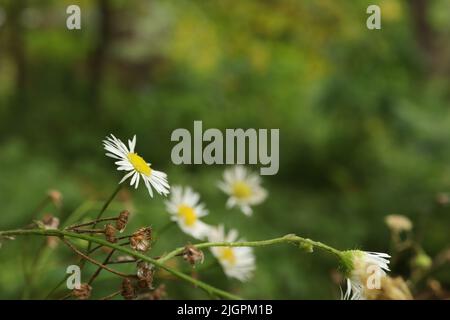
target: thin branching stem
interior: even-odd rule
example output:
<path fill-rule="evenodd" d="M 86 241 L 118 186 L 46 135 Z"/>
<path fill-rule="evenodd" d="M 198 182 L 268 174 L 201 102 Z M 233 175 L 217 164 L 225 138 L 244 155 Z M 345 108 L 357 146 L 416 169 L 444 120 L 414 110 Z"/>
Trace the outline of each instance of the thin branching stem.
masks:
<path fill-rule="evenodd" d="M 148 262 L 158 267 L 191 284 L 204 290 L 209 294 L 214 296 L 234 300 L 242 298 L 212 286 L 202 281 L 193 278 L 156 260 L 141 253 L 114 243 L 111 243 L 103 239 L 98 238 L 86 235 L 87 234 L 81 234 L 60 230 L 32 229 L 18 229 L 20 230 L 0 231 L 0 236 L 29 235 L 52 236 L 56 236 L 61 238 L 66 237 L 76 238 L 88 241 L 114 249 L 117 251 L 133 256 L 138 259 Z M 77 248 L 79 254 L 84 255 Z M 94 260 L 97 265 L 100 263 Z M 89 257 L 85 256 L 85 258 L 93 259 Z"/>
<path fill-rule="evenodd" d="M 98 214 L 95 220 L 97 220 L 101 219 L 102 216 L 110 204 L 121 189 L 122 185 L 120 184 L 118 184 L 115 190 L 104 204 Z M 88 255 L 90 251 L 92 246 L 92 242 L 90 240 L 86 251 L 86 252 Z M 86 260 L 82 260 L 80 264 L 80 268 L 82 268 L 84 265 L 84 261 Z M 97 223 L 95 223 L 92 225 L 92 229 L 96 228 Z"/>
<path fill-rule="evenodd" d="M 341 256 L 341 251 L 333 248 L 320 242 L 315 241 L 297 236 L 293 234 L 290 234 L 285 236 L 277 238 L 267 240 L 253 241 L 229 242 L 209 242 L 192 245 L 198 249 L 213 247 L 259 247 L 283 243 L 290 243 L 300 245 L 305 245 L 318 248 L 337 256 L 339 259 Z M 185 248 L 181 247 L 170 252 L 159 259 L 158 260 L 159 262 L 164 263 L 174 257 L 181 255 Z"/>
<path fill-rule="evenodd" d="M 129 277 L 129 275 L 115 270 L 110 268 L 106 266 L 94 259 L 86 255 L 77 249 L 74 245 L 64 238 L 61 238 L 64 243 L 76 253 L 85 259 L 101 268 L 106 270 L 121 277 Z"/>
<path fill-rule="evenodd" d="M 78 224 L 72 225 L 66 228 L 67 230 L 71 230 L 82 227 L 89 226 L 95 224 L 97 224 L 101 222 L 110 221 L 114 221 L 119 219 L 116 217 L 110 217 L 108 218 L 103 218 L 94 220 L 89 222 Z"/>

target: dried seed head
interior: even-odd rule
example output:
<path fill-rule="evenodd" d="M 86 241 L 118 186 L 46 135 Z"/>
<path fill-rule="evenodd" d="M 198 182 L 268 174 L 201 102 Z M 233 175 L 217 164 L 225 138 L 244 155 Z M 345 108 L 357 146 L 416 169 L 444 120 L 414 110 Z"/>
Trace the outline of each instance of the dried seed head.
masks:
<path fill-rule="evenodd" d="M 126 300 L 131 300 L 135 298 L 136 296 L 136 292 L 131 280 L 128 278 L 124 278 L 122 283 L 121 294 Z"/>
<path fill-rule="evenodd" d="M 185 260 L 193 266 L 198 263 L 203 263 L 204 259 L 204 255 L 202 251 L 190 244 L 189 244 L 185 246 L 185 247 L 182 254 L 184 260 Z"/>
<path fill-rule="evenodd" d="M 143 227 L 136 231 L 130 238 L 130 246 L 135 250 L 143 252 L 147 251 L 150 247 L 150 244 L 152 231 L 150 227 Z"/>
<path fill-rule="evenodd" d="M 73 289 L 72 294 L 75 297 L 80 300 L 84 300 L 89 299 L 91 294 L 92 288 L 89 284 L 85 283 L 84 283 L 82 284 L 81 284 L 79 289 Z"/>
<path fill-rule="evenodd" d="M 413 225 L 410 219 L 405 216 L 396 214 L 392 214 L 385 217 L 385 222 L 390 229 L 394 232 L 410 231 L 412 229 Z"/>
<path fill-rule="evenodd" d="M 112 224 L 106 224 L 105 227 L 105 237 L 107 241 L 113 243 L 117 242 L 117 240 L 115 234 L 117 230 L 116 229 Z"/>
<path fill-rule="evenodd" d="M 153 265 L 143 261 L 139 261 L 137 265 L 137 269 L 138 285 L 141 288 L 148 288 L 152 289 L 154 287 L 152 287 L 154 271 Z"/>
<path fill-rule="evenodd" d="M 116 222 L 116 227 L 119 232 L 122 233 L 126 226 L 128 222 L 129 215 L 130 215 L 129 211 L 125 210 L 121 212 L 120 212 L 119 216 Z"/>
<path fill-rule="evenodd" d="M 47 192 L 47 195 L 48 197 L 57 208 L 60 208 L 62 204 L 62 195 L 60 191 L 52 189 Z"/>
<path fill-rule="evenodd" d="M 57 229 L 59 226 L 60 222 L 59 218 L 55 217 L 52 215 L 48 213 L 43 216 L 42 220 L 43 226 L 44 224 L 45 229 Z"/>

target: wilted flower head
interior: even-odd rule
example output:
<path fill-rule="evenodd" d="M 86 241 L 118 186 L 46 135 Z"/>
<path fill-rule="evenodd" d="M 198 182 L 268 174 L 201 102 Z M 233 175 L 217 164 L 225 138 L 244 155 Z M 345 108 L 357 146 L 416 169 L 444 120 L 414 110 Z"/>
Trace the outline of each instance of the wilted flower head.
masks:
<path fill-rule="evenodd" d="M 54 230 L 58 228 L 60 223 L 60 222 L 59 218 L 52 216 L 54 215 L 49 214 L 45 214 L 42 219 L 42 224 L 45 229 L 50 230 Z M 53 248 L 57 246 L 59 239 L 58 237 L 51 236 L 47 236 L 47 243 L 48 247 Z"/>
<path fill-rule="evenodd" d="M 147 251 L 150 247 L 150 243 L 151 239 L 152 231 L 150 227 L 143 227 L 138 230 L 131 235 L 130 240 L 130 246 L 135 250 L 143 252 Z"/>
<path fill-rule="evenodd" d="M 412 224 L 411 220 L 405 216 L 396 214 L 392 214 L 385 217 L 385 222 L 390 229 L 394 232 L 401 233 L 399 232 L 405 231 L 409 231 L 411 230 L 413 225 Z"/>
<path fill-rule="evenodd" d="M 122 282 L 121 291 L 121 295 L 127 300 L 131 300 L 136 298 L 136 291 L 131 280 L 128 278 L 124 278 Z"/>
<path fill-rule="evenodd" d="M 185 260 L 193 266 L 198 263 L 203 263 L 204 259 L 204 255 L 202 251 L 198 249 L 194 246 L 190 244 L 189 244 L 185 246 L 185 247 L 182 254 L 184 260 Z"/>
<path fill-rule="evenodd" d="M 170 200 L 165 202 L 167 210 L 171 215 L 171 219 L 177 222 L 182 231 L 197 239 L 203 240 L 208 235 L 210 226 L 200 220 L 201 217 L 205 216 L 209 213 L 205 208 L 204 204 L 199 202 L 200 198 L 199 194 L 195 192 L 189 187 L 173 186 Z"/>
<path fill-rule="evenodd" d="M 255 267 L 255 260 L 252 248 L 250 247 L 235 247 L 219 246 L 217 247 L 211 247 L 211 251 L 218 260 L 227 276 L 230 277 L 235 278 L 241 281 L 245 281 L 251 278 Z M 235 242 L 238 238 L 238 232 L 234 229 L 229 231 L 228 235 L 226 235 L 223 225 L 221 225 L 216 228 L 212 228 L 208 237 L 208 240 L 212 242 Z"/>
<path fill-rule="evenodd" d="M 219 188 L 230 196 L 227 202 L 227 207 L 231 208 L 237 205 L 245 215 L 249 216 L 252 214 L 252 210 L 251 206 L 257 205 L 263 202 L 267 195 L 267 191 L 260 186 L 261 182 L 260 176 L 252 173 L 246 170 L 245 167 L 239 165 L 232 168 L 225 170 L 223 177 L 224 181 L 219 183 Z"/>
<path fill-rule="evenodd" d="M 56 207 L 59 208 L 62 206 L 62 195 L 60 191 L 53 189 L 52 189 L 47 192 L 47 196 Z"/>
<path fill-rule="evenodd" d="M 42 219 L 42 223 L 45 229 L 50 230 L 58 229 L 60 222 L 59 218 L 52 216 L 54 215 L 49 214 L 45 214 Z"/>
<path fill-rule="evenodd" d="M 119 232 L 122 233 L 124 229 L 125 229 L 128 222 L 129 215 L 130 215 L 129 211 L 125 210 L 123 211 L 121 211 L 118 218 L 116 222 L 116 227 Z"/>
<path fill-rule="evenodd" d="M 92 288 L 89 284 L 85 283 L 84 283 L 80 285 L 80 288 L 76 289 L 78 288 L 73 289 L 72 294 L 75 297 L 80 300 L 84 300 L 89 299 L 91 294 Z"/>
<path fill-rule="evenodd" d="M 132 140 L 128 140 L 128 147 L 120 140 L 111 134 L 111 136 L 106 138 L 103 142 L 104 147 L 107 152 L 106 156 L 119 160 L 114 163 L 118 166 L 117 170 L 122 171 L 126 171 L 128 172 L 119 183 L 121 183 L 131 177 L 130 185 L 134 185 L 137 189 L 141 177 L 151 197 L 153 197 L 152 187 L 160 194 L 165 195 L 169 194 L 170 187 L 167 181 L 167 176 L 165 173 L 152 169 L 150 163 L 148 163 L 140 156 L 135 152 L 136 140 L 136 136 L 134 136 Z"/>
<path fill-rule="evenodd" d="M 152 288 L 154 269 L 153 265 L 150 264 L 144 261 L 139 261 L 137 264 L 137 270 L 138 284 L 140 288 Z"/>
<path fill-rule="evenodd" d="M 117 230 L 116 229 L 113 225 L 108 223 L 108 224 L 105 225 L 105 237 L 107 241 L 113 243 L 117 242 L 117 239 L 115 235 Z"/>
<path fill-rule="evenodd" d="M 366 300 L 369 292 L 375 290 L 379 290 L 381 287 L 381 279 L 387 275 L 385 271 L 389 271 L 388 265 L 390 256 L 384 253 L 368 252 L 357 250 L 348 250 L 343 253 L 343 261 L 347 278 L 347 288 L 345 294 L 344 293 L 342 299 L 359 300 Z"/>

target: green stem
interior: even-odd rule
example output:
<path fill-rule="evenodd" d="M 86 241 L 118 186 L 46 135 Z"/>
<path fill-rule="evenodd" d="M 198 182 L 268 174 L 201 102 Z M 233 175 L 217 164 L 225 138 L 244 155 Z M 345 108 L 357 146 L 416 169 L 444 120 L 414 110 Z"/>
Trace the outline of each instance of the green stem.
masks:
<path fill-rule="evenodd" d="M 165 265 L 158 260 L 149 257 L 141 253 L 113 243 L 108 242 L 108 241 L 83 234 L 79 234 L 71 232 L 58 230 L 32 229 L 22 230 L 0 231 L 0 236 L 29 235 L 54 236 L 61 237 L 69 237 L 81 239 L 109 247 L 117 251 L 125 253 L 150 263 L 162 269 L 163 269 L 177 277 L 194 285 L 204 290 L 208 293 L 222 298 L 235 300 L 241 298 L 237 296 L 212 286 L 199 280 L 193 278 L 185 274 Z"/>
<path fill-rule="evenodd" d="M 104 212 L 105 212 L 109 205 L 113 200 L 120 190 L 122 186 L 123 185 L 119 184 L 118 185 L 114 191 L 108 199 L 104 204 L 97 216 L 95 220 L 98 221 L 102 216 Z M 91 251 L 92 243 L 93 242 L 89 241 L 88 246 L 86 252 L 89 256 L 89 252 Z M 82 269 L 86 260 L 82 259 L 80 263 L 80 269 Z M 96 221 L 93 225 L 92 223 L 92 229 L 94 229 L 96 227 L 97 223 Z"/>
<path fill-rule="evenodd" d="M 285 243 L 290 243 L 300 245 L 304 245 L 318 248 L 325 251 L 337 256 L 340 259 L 342 255 L 341 251 L 324 244 L 320 242 L 314 241 L 310 239 L 300 237 L 293 234 L 289 234 L 282 237 L 267 240 L 253 241 L 231 242 L 209 242 L 197 244 L 192 245 L 199 249 L 213 247 L 258 247 L 276 244 Z M 164 263 L 174 257 L 181 254 L 184 251 L 185 247 L 180 247 L 170 252 L 159 259 L 158 260 L 159 262 Z"/>

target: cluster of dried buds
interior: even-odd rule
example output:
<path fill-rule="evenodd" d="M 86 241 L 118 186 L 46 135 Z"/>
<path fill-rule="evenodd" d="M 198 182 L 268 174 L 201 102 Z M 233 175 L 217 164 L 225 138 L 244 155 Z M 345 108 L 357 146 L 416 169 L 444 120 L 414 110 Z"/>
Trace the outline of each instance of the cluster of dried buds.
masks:
<path fill-rule="evenodd" d="M 67 230 L 79 233 L 93 233 L 104 234 L 107 241 L 112 243 L 116 243 L 118 239 L 116 235 L 117 232 L 122 233 L 127 226 L 130 214 L 128 210 L 125 210 L 120 212 L 118 217 L 106 218 L 99 219 L 88 222 L 75 225 L 68 227 Z M 99 223 L 109 221 L 114 221 L 115 223 L 110 222 L 106 223 L 103 229 L 95 229 L 94 227 Z M 91 226 L 91 229 L 86 229 L 82 227 L 88 227 Z"/>
<path fill-rule="evenodd" d="M 155 291 L 153 287 L 154 266 L 144 261 L 138 261 L 137 266 L 136 278 L 126 277 L 123 279 L 120 292 L 123 298 L 127 300 L 137 299 L 141 299 L 143 297 L 153 296 Z M 161 295 L 159 292 L 158 294 L 160 297 Z"/>
<path fill-rule="evenodd" d="M 100 270 L 103 269 L 121 275 L 123 279 L 120 288 L 117 292 L 105 298 L 110 298 L 115 295 L 120 295 L 126 300 L 140 299 L 159 300 L 166 296 L 165 286 L 161 285 L 154 289 L 153 282 L 155 271 L 155 267 L 151 264 L 141 260 L 137 260 L 131 256 L 119 256 L 115 259 L 112 259 L 115 249 L 100 245 L 84 254 L 72 246 L 73 250 L 86 259 L 98 265 Z M 152 227 L 142 227 L 129 235 L 119 236 L 127 226 L 130 214 L 128 210 L 120 211 L 119 216 L 108 218 L 102 218 L 69 226 L 65 230 L 78 233 L 99 234 L 103 234 L 106 240 L 111 243 L 116 243 L 119 245 L 128 245 L 134 250 L 141 252 L 146 252 L 151 249 L 152 239 Z M 74 298 L 82 300 L 90 298 L 92 290 L 92 282 L 100 271 L 97 271 L 88 282 L 83 284 L 77 289 L 72 290 L 70 294 Z M 183 253 L 184 259 L 193 265 L 203 261 L 203 253 L 191 245 L 187 245 Z M 136 275 L 123 274 L 106 266 L 115 263 L 137 263 L 136 268 Z M 98 248 L 109 248 L 108 256 L 103 263 L 95 262 L 93 257 L 89 256 Z M 59 224 L 59 220 L 51 216 L 45 216 L 41 223 L 47 228 L 57 228 Z M 102 228 L 96 227 L 102 223 L 104 224 Z"/>

